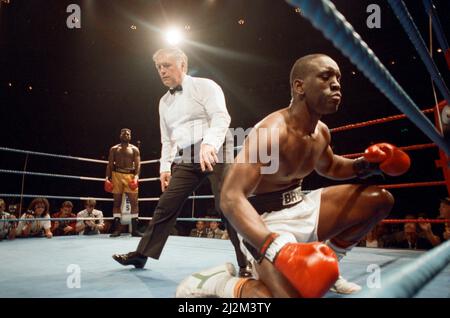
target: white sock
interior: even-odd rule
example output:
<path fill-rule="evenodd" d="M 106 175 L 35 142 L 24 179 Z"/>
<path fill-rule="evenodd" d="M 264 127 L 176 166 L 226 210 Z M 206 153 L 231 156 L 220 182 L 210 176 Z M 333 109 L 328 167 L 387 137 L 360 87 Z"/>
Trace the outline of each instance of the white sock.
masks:
<path fill-rule="evenodd" d="M 218 283 L 217 290 L 217 295 L 222 298 L 238 298 L 240 295 L 240 291 L 245 282 L 249 280 L 249 278 L 230 277 L 232 278 L 225 279 L 221 282 Z"/>
<path fill-rule="evenodd" d="M 357 243 L 356 243 L 345 248 L 341 247 L 338 246 L 332 243 L 331 240 L 327 240 L 325 243 L 326 245 L 332 249 L 335 253 L 338 259 L 338 261 L 342 261 L 341 260 L 351 249 L 357 245 Z"/>
<path fill-rule="evenodd" d="M 348 282 L 346 279 L 341 276 L 340 275 L 338 279 L 335 283 L 331 289 L 334 292 L 345 294 L 352 294 L 361 290 L 361 286 L 352 282 Z M 339 262 L 353 247 L 358 244 L 354 244 L 346 248 L 340 247 L 334 244 L 329 240 L 324 243 L 328 246 L 334 251 L 337 257 Z"/>

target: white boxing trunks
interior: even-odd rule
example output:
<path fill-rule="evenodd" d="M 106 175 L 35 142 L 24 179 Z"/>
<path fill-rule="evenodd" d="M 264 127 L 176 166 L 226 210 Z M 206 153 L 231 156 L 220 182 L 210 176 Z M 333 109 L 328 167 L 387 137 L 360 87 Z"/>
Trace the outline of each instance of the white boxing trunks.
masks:
<path fill-rule="evenodd" d="M 306 194 L 301 192 L 301 186 L 295 188 L 273 193 L 257 195 L 248 199 L 261 216 L 261 218 L 271 231 L 277 233 L 290 233 L 295 236 L 296 240 L 303 243 L 318 241 L 317 231 L 322 189 L 318 189 Z M 241 235 L 238 235 L 240 242 L 241 249 L 248 259 L 253 264 L 257 261 L 254 256 L 256 249 L 251 252 L 249 250 L 254 249 L 246 242 L 244 243 Z M 253 275 L 257 275 L 253 265 Z"/>

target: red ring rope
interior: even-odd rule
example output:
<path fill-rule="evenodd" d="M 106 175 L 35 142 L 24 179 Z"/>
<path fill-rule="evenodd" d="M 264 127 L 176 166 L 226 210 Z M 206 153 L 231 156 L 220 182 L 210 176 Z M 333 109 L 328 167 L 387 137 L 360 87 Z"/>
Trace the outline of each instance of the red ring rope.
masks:
<path fill-rule="evenodd" d="M 386 220 L 382 220 L 381 223 L 386 224 L 391 224 L 410 223 L 450 223 L 450 219 L 384 219 Z"/>

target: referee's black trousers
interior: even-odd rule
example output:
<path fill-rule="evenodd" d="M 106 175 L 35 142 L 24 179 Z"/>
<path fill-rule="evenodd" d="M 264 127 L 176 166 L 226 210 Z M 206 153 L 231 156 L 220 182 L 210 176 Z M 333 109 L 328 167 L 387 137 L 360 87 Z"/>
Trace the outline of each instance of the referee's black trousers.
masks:
<path fill-rule="evenodd" d="M 162 194 L 155 209 L 153 217 L 138 245 L 137 252 L 151 258 L 158 259 L 162 251 L 170 233 L 175 224 L 178 217 L 185 202 L 192 193 L 209 177 L 212 190 L 215 197 L 215 205 L 217 210 L 221 212 L 219 203 L 220 197 L 220 191 L 222 183 L 226 164 L 221 163 L 215 164 L 213 172 L 202 172 L 200 164 L 196 163 L 183 163 L 173 164 L 170 182 L 166 190 Z M 240 249 L 237 234 L 233 227 L 226 221 L 227 230 L 231 241 L 235 249 L 239 267 L 246 267 L 247 263 L 246 259 Z"/>

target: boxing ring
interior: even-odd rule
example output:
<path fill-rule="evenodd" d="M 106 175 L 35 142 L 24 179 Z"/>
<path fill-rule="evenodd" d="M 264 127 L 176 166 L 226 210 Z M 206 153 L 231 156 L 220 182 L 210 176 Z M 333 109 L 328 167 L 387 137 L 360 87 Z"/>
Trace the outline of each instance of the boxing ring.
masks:
<path fill-rule="evenodd" d="M 65 297 L 90 298 L 94 297 L 121 298 L 169 298 L 174 297 L 176 287 L 181 280 L 194 272 L 226 262 L 235 263 L 234 251 L 230 241 L 213 239 L 171 236 L 158 262 L 150 258 L 143 270 L 119 266 L 110 256 L 115 253 L 127 252 L 136 248 L 139 239 L 125 235 L 111 240 L 106 234 L 94 236 L 76 236 L 54 237 L 50 240 L 39 238 L 19 239 L 0 243 L 0 273 L 0 297 Z M 329 1 L 290 0 L 295 7 L 301 7 L 305 17 L 340 49 L 392 102 L 403 114 L 331 129 L 332 133 L 409 118 L 433 143 L 401 146 L 404 151 L 418 151 L 431 148 L 439 148 L 439 159 L 436 166 L 443 171 L 444 180 L 432 180 L 425 182 L 394 184 L 382 184 L 378 186 L 388 189 L 419 187 L 438 187 L 445 186 L 450 194 L 450 177 L 448 169 L 449 142 L 443 138 L 439 121 L 440 110 L 450 102 L 450 94 L 433 62 L 422 52 L 421 56 L 446 100 L 424 110 L 420 110 L 345 19 Z M 341 274 L 347 279 L 363 286 L 363 290 L 352 297 L 423 297 L 450 298 L 450 240 L 427 252 L 423 251 L 356 247 L 340 263 Z M 5 169 L 0 169 L 0 173 L 93 181 L 104 181 L 104 178 L 87 177 Z M 413 35 L 415 27 L 410 24 L 405 6 L 398 5 L 401 1 L 389 1 L 411 38 L 415 38 L 416 48 L 421 46 L 420 39 Z M 16 152 L 25 154 L 87 161 L 105 164 L 107 161 L 43 153 L 0 147 L 0 151 Z M 24 194 L 0 193 L 0 198 L 9 197 L 22 198 L 43 197 L 56 199 L 85 200 L 87 196 L 61 196 L 42 194 Z M 139 202 L 158 201 L 157 197 L 139 198 Z M 194 196 L 189 199 L 211 199 L 212 195 Z M 351 297 L 328 292 L 324 297 Z M 140 178 L 140 182 L 160 181 L 156 178 Z M 435 126 L 431 123 L 425 114 L 434 114 Z M 405 220 L 387 220 L 386 223 L 404 223 Z M 159 163 L 157 159 L 141 162 L 147 164 Z M 112 198 L 93 198 L 99 201 L 112 201 Z M 362 154 L 346 154 L 351 159 Z M 193 217 L 182 220 L 195 221 L 201 219 Z M 450 220 L 435 220 L 442 223 Z M 143 217 L 142 221 L 152 219 Z M 423 222 L 418 219 L 411 222 Z"/>
<path fill-rule="evenodd" d="M 55 237 L 50 240 L 42 238 L 18 239 L 0 245 L 0 250 L 2 255 L 0 283 L 0 298 L 7 298 L 170 298 L 174 297 L 176 288 L 179 282 L 192 273 L 227 262 L 235 262 L 234 250 L 229 240 L 171 236 L 158 261 L 150 259 L 143 270 L 130 267 L 125 268 L 117 264 L 110 256 L 114 253 L 134 250 L 138 242 L 138 238 L 127 236 L 112 240 L 106 234 L 98 236 L 77 236 Z M 423 256 L 424 252 L 418 251 L 391 249 L 365 248 L 356 247 L 341 261 L 340 270 L 344 277 L 363 286 L 371 283 L 376 284 L 376 271 L 379 266 L 381 273 L 381 287 L 385 281 L 385 272 L 398 270 Z M 450 298 L 450 265 L 448 265 L 414 296 L 424 298 Z M 346 296 L 328 292 L 324 297 L 333 298 Z M 79 286 L 75 276 L 79 272 Z"/>

